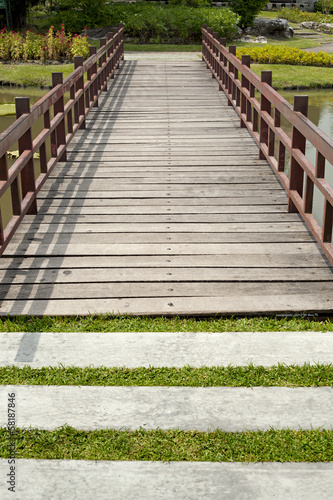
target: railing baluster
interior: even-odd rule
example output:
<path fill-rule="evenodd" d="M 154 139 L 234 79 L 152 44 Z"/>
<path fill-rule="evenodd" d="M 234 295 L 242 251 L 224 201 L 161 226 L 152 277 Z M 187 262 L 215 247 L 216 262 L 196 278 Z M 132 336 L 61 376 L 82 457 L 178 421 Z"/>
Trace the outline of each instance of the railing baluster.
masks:
<path fill-rule="evenodd" d="M 21 137 L 18 141 L 19 151 L 19 156 L 25 151 L 31 151 L 31 157 L 21 171 L 21 182 L 22 202 L 29 193 L 32 193 L 32 200 L 29 208 L 27 214 L 37 214 L 36 189 L 34 168 L 34 164 L 32 152 L 32 137 L 31 126 Z M 30 99 L 25 97 L 15 97 L 16 115 L 17 119 L 24 114 L 30 114 Z"/>
<path fill-rule="evenodd" d="M 323 218 L 322 235 L 322 239 L 324 243 L 331 243 L 332 241 L 332 235 L 333 213 L 333 208 L 331 204 L 326 199 L 324 205 Z"/>
<path fill-rule="evenodd" d="M 66 132 L 65 128 L 64 105 L 64 98 L 62 94 L 59 98 L 54 104 L 54 117 L 60 112 L 63 116 L 62 120 L 56 128 L 56 133 L 57 149 L 62 145 L 66 147 Z M 57 72 L 59 73 L 52 73 L 52 85 L 54 89 L 57 85 L 63 85 L 63 73 Z M 65 152 L 61 156 L 58 161 L 62 162 L 67 161 L 66 149 Z"/>
<path fill-rule="evenodd" d="M 113 71 L 113 59 L 109 59 L 112 54 L 113 54 L 113 43 L 112 43 L 108 51 L 108 56 L 109 62 L 108 60 L 107 71 L 107 76 L 108 80 L 109 78 L 113 79 L 114 78 Z M 107 33 L 107 37 L 108 41 L 112 40 L 113 36 L 113 31 Z"/>
<path fill-rule="evenodd" d="M 265 120 L 261 116 L 260 121 L 260 140 L 259 159 L 265 159 L 265 156 L 262 150 L 261 145 L 263 144 L 268 146 L 269 127 Z M 260 112 L 266 112 L 271 116 L 271 102 L 261 93 L 260 104 Z M 272 71 L 261 71 L 261 82 L 265 83 L 271 86 L 272 84 Z"/>
<path fill-rule="evenodd" d="M 233 64 L 229 60 L 229 71 L 232 75 L 232 77 L 229 77 L 228 86 L 228 92 L 229 96 L 228 105 L 232 107 L 232 101 L 236 100 L 235 99 L 235 85 L 233 81 L 235 77 L 235 69 Z M 229 53 L 232 55 L 236 56 L 236 47 L 235 45 L 231 45 L 230 47 L 229 45 Z"/>
<path fill-rule="evenodd" d="M 79 98 L 77 110 L 79 120 L 75 122 L 78 124 L 82 116 L 86 116 L 85 115 L 84 96 L 84 92 L 80 98 Z M 83 75 L 77 80 L 75 89 L 76 93 L 81 90 L 83 91 L 84 87 L 84 79 Z M 83 66 L 83 57 L 81 56 L 75 56 L 74 59 L 74 65 L 75 69 L 79 68 L 79 67 Z M 79 128 L 80 129 L 85 129 L 85 119 L 84 118 Z"/>
<path fill-rule="evenodd" d="M 40 167 L 41 173 L 47 173 L 47 159 L 46 142 L 44 141 L 40 147 L 39 149 L 40 161 Z M 45 112 L 43 117 L 44 125 L 44 130 L 48 129 L 50 128 L 50 124 L 49 111 Z"/>
<path fill-rule="evenodd" d="M 97 87 L 97 79 L 95 79 L 93 83 L 90 87 L 90 98 L 92 102 L 96 97 L 96 100 L 93 106 L 94 107 L 98 107 L 98 103 L 97 94 L 98 94 Z M 92 77 L 97 74 L 97 60 L 91 67 L 91 77 Z M 89 48 L 89 56 L 96 55 L 97 51 L 97 49 L 94 45 Z"/>
<path fill-rule="evenodd" d="M 225 77 L 224 60 L 224 56 L 222 50 L 219 53 L 219 61 L 220 59 L 219 68 L 219 82 L 220 80 L 219 90 L 222 91 L 225 84 Z M 220 38 L 219 41 L 222 47 L 226 47 L 226 38 L 222 37 L 224 38 Z"/>
<path fill-rule="evenodd" d="M 102 91 L 107 91 L 106 74 L 106 68 L 104 67 L 101 73 L 101 85 Z M 106 61 L 106 54 L 105 54 L 100 58 L 99 63 L 99 67 L 103 67 Z M 101 38 L 100 41 L 100 48 L 105 46 L 106 44 L 106 40 L 105 38 Z"/>
<path fill-rule="evenodd" d="M 207 42 L 205 33 L 203 33 L 202 40 L 202 60 L 204 61 L 207 56 L 206 44 Z M 205 24 L 203 24 L 202 28 L 205 30 L 207 30 L 207 25 Z M 208 65 L 207 68 L 208 70 Z"/>
<path fill-rule="evenodd" d="M 289 212 L 298 212 L 297 208 L 292 200 L 292 196 L 291 191 L 295 191 L 302 197 L 303 193 L 304 175 L 304 171 L 292 154 L 291 155 L 290 169 L 289 184 L 289 193 L 288 208 Z M 292 132 L 292 149 L 299 149 L 304 155 L 306 144 L 306 139 L 302 133 L 295 127 L 293 127 Z M 294 112 L 301 112 L 307 118 L 308 104 L 308 96 L 294 96 Z"/>
<path fill-rule="evenodd" d="M 247 122 L 251 121 L 248 118 L 248 104 L 250 104 L 244 92 L 242 92 L 241 95 L 241 113 L 242 115 L 246 114 L 246 122 Z M 249 90 L 250 85 L 249 84 L 249 80 L 242 73 L 241 80 L 241 84 L 242 88 Z M 242 55 L 242 59 L 241 60 L 243 65 L 249 68 L 250 68 L 250 65 L 251 59 L 249 55 Z M 242 117 L 240 120 L 240 124 L 241 128 L 245 128 L 246 127 L 246 123 L 244 121 Z"/>
<path fill-rule="evenodd" d="M 212 76 L 214 79 L 217 75 L 217 62 L 215 58 L 217 55 L 217 50 L 214 44 L 213 43 L 212 49 L 213 53 L 212 59 L 213 67 L 213 71 Z M 218 38 L 218 34 L 217 32 L 213 32 L 212 34 L 214 41 L 216 40 L 217 42 Z"/>

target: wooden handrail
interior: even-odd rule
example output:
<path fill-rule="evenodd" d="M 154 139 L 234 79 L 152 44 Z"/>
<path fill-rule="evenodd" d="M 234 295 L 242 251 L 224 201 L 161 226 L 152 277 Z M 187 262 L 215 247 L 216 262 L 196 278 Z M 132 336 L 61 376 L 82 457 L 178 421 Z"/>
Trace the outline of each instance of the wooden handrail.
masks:
<path fill-rule="evenodd" d="M 294 107 L 272 88 L 272 71 L 263 71 L 260 79 L 250 68 L 250 56 L 242 56 L 241 62 L 236 56 L 236 47 L 231 45 L 227 51 L 225 38 L 218 39 L 218 35 L 205 25 L 202 29 L 202 58 L 219 84 L 219 89 L 224 91 L 228 99 L 228 105 L 233 106 L 240 118 L 240 126 L 247 128 L 259 147 L 259 158 L 267 160 L 288 193 L 288 212 L 299 212 L 328 259 L 333 264 L 332 228 L 333 222 L 333 188 L 325 179 L 325 163 L 328 162 L 333 165 L 333 140 L 325 134 L 307 118 L 307 96 L 294 96 Z M 314 185 L 324 197 L 323 218 L 322 225 L 318 224 L 313 214 Z M 314 166 L 305 156 L 306 141 L 310 142 L 316 150 L 316 161 Z M 281 115 L 292 125 L 292 135 L 291 140 L 281 126 Z M 285 154 L 287 150 L 290 154 L 289 176 L 285 168 Z M 260 103 L 255 96 L 256 90 L 260 95 Z"/>
<path fill-rule="evenodd" d="M 101 40 L 99 51 L 94 47 L 90 47 L 90 57 L 84 62 L 82 57 L 74 57 L 75 70 L 63 80 L 62 73 L 52 73 L 52 89 L 34 105 L 30 108 L 30 98 L 15 98 L 17 120 L 0 135 L 0 201 L 10 188 L 11 196 L 11 209 L 12 215 L 5 228 L 0 211 L 0 256 L 2 254 L 25 215 L 37 213 L 37 203 L 36 196 L 56 164 L 60 161 L 66 161 L 66 150 L 68 146 L 78 129 L 85 128 L 85 118 L 92 107 L 98 106 L 98 98 L 102 92 L 107 90 L 107 84 L 109 80 L 114 78 L 115 70 L 119 68 L 120 61 L 124 58 L 124 28 L 121 24 Z M 19 156 L 12 166 L 8 169 L 7 153 L 17 141 L 19 145 Z M 40 117 L 44 117 L 44 129 L 34 139 L 32 135 L 32 126 Z M 34 172 L 34 155 L 38 151 L 40 158 L 40 173 L 36 179 Z M 46 141 L 50 140 L 51 159 L 47 158 Z M 70 100 L 64 105 L 64 96 L 66 92 L 70 92 Z M 88 75 L 84 84 L 84 74 Z M 50 112 L 53 107 L 53 119 Z"/>

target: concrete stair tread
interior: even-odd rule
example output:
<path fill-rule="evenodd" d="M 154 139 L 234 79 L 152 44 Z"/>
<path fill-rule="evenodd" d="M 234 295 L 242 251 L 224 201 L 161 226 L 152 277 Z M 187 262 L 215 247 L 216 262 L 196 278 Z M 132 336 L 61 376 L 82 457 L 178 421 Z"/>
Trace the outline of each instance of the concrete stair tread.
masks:
<path fill-rule="evenodd" d="M 19 385 L 15 386 L 3 386 L 0 395 L 0 427 L 6 427 L 8 394 L 14 392 L 18 410 L 15 424 L 21 428 L 36 428 L 51 430 L 66 425 L 82 430 L 115 429 L 134 430 L 142 428 L 148 430 L 159 428 L 163 430 L 172 429 L 207 431 L 212 431 L 217 428 L 229 432 L 239 432 L 247 430 L 292 429 L 310 430 L 320 428 L 333 429 L 333 388 L 329 387 L 203 387 L 127 386 L 60 386 Z"/>
<path fill-rule="evenodd" d="M 62 366 L 96 366 L 119 367 L 125 366 L 129 368 L 155 366 L 181 367 L 185 365 L 198 366 L 234 365 L 239 366 L 251 364 L 270 366 L 280 363 L 290 364 L 319 363 L 333 363 L 333 332 L 223 332 L 219 333 L 169 332 L 106 332 L 64 333 L 40 333 L 2 332 L 0 336 L 0 366 L 13 365 L 21 366 L 28 365 L 34 368 L 46 366 L 58 366 L 61 362 Z"/>
<path fill-rule="evenodd" d="M 147 462 L 52 460 L 20 460 L 16 461 L 18 477 L 16 494 L 6 491 L 1 495 L 2 500 L 17 498 L 28 500 L 90 500 L 94 498 L 101 500 L 135 500 L 139 499 L 150 500 L 193 500 L 197 499 L 214 500 L 222 499 L 239 500 L 319 500 L 330 500 L 333 488 L 333 463 L 250 463 L 246 464 L 221 462 Z M 0 476 L 5 478 L 8 471 L 8 460 L 0 459 Z"/>

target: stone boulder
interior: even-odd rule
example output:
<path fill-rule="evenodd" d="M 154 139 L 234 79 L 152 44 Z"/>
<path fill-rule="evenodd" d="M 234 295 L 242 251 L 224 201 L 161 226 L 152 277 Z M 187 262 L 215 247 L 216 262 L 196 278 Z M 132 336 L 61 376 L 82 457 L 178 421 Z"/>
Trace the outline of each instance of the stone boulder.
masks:
<path fill-rule="evenodd" d="M 333 23 L 321 23 L 319 26 L 319 30 L 325 33 L 326 34 L 332 34 L 333 32 Z"/>
<path fill-rule="evenodd" d="M 319 23 L 311 21 L 307 22 L 303 22 L 299 25 L 302 27 L 308 29 L 317 29 L 319 25 Z"/>
<path fill-rule="evenodd" d="M 293 29 L 289 27 L 288 21 L 280 18 L 276 19 L 266 19 L 256 18 L 253 23 L 253 25 L 245 30 L 246 34 L 250 34 L 256 36 L 266 36 L 288 38 L 293 38 Z"/>

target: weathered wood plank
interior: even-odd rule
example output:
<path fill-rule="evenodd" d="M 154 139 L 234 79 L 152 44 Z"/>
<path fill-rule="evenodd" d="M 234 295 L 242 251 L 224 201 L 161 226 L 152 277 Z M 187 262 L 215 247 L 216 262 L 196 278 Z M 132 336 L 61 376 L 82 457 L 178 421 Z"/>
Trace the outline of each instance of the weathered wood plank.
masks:
<path fill-rule="evenodd" d="M 0 260 L 0 269 L 4 271 L 8 269 L 9 264 L 11 270 L 26 269 L 33 269 L 37 270 L 49 268 L 63 269 L 84 268 L 119 268 L 123 267 L 132 268 L 138 267 L 145 268 L 153 268 L 160 267 L 171 268 L 202 267 L 209 268 L 222 267 L 227 268 L 231 267 L 244 268 L 269 268 L 273 266 L 277 268 L 312 268 L 316 267 L 329 269 L 329 265 L 323 262 L 322 254 L 318 251 L 313 253 L 308 252 L 308 246 L 303 244 L 303 248 L 295 248 L 294 253 L 290 254 L 279 253 L 279 247 L 272 252 L 262 253 L 237 254 L 179 255 L 124 255 L 94 256 L 70 256 L 30 257 L 17 257 L 9 261 L 5 258 Z"/>
<path fill-rule="evenodd" d="M 22 301 L 46 301 L 66 299 L 70 302 L 79 300 L 92 299 L 125 299 L 130 298 L 134 299 L 154 296 L 168 298 L 173 303 L 174 298 L 181 300 L 185 298 L 191 299 L 199 297 L 203 298 L 208 297 L 214 298 L 219 297 L 228 299 L 235 308 L 237 299 L 237 288 L 239 292 L 239 283 L 171 283 L 138 283 L 134 286 L 130 283 L 103 283 L 103 287 L 96 283 L 90 283 L 86 286 L 71 283 L 61 284 L 44 284 L 23 286 L 18 284 L 10 287 L 0 284 L 0 316 L 8 307 L 8 302 L 13 300 Z M 310 305 L 311 294 L 306 294 L 305 290 L 308 286 L 313 290 L 314 302 L 311 307 L 318 307 L 319 300 L 322 299 L 321 310 L 332 309 L 331 283 L 323 283 L 313 282 L 311 283 L 265 283 L 264 288 L 267 295 L 265 300 L 273 304 L 274 294 L 278 296 L 285 295 L 284 303 L 293 302 L 297 300 L 299 305 L 304 298 L 306 304 Z M 240 302 L 246 300 L 247 295 L 264 297 L 263 287 L 256 283 L 242 283 L 242 294 L 239 298 Z M 229 300 L 233 296 L 233 301 Z M 69 314 L 65 312 L 61 314 Z"/>
<path fill-rule="evenodd" d="M 109 234 L 104 239 L 104 243 L 100 243 L 101 235 L 86 235 L 86 241 L 84 241 L 85 235 L 72 235 L 67 240 L 66 235 L 56 236 L 46 234 L 39 242 L 17 240 L 19 234 L 8 247 L 7 258 L 19 256 L 25 257 L 40 256 L 99 256 L 122 255 L 193 255 L 204 254 L 208 255 L 229 254 L 242 255 L 252 253 L 262 255 L 272 253 L 277 246 L 282 253 L 290 254 L 302 248 L 304 244 L 308 245 L 309 255 L 315 254 L 318 250 L 312 239 L 304 237 L 298 238 L 291 234 L 290 240 L 283 239 L 277 235 L 274 242 L 262 244 L 256 235 L 251 235 L 250 239 L 232 243 L 233 239 L 226 238 L 225 243 L 207 243 L 208 238 L 201 238 L 202 242 L 191 242 L 191 238 L 184 239 L 174 238 L 170 241 L 162 234 L 159 242 L 159 237 L 153 238 L 147 234 L 139 235 L 134 239 L 132 235 L 122 235 L 111 239 Z"/>
<path fill-rule="evenodd" d="M 239 286 L 237 296 L 225 295 L 218 297 L 172 297 L 168 296 L 159 298 L 105 298 L 99 299 L 95 297 L 87 299 L 59 300 L 27 300 L 3 301 L 0 307 L 0 315 L 33 315 L 37 316 L 46 315 L 55 315 L 59 316 L 72 315 L 105 314 L 156 315 L 170 316 L 177 315 L 188 315 L 205 316 L 217 313 L 221 315 L 240 314 L 278 314 L 311 312 L 329 314 L 333 312 L 333 298 L 327 296 L 328 291 L 321 289 L 310 295 L 301 291 L 299 295 L 288 295 L 284 292 L 268 295 L 260 287 L 255 294 L 239 295 Z"/>
<path fill-rule="evenodd" d="M 80 213 L 76 215 L 71 212 L 67 215 L 66 214 L 58 215 L 52 215 L 47 212 L 45 215 L 40 213 L 35 218 L 29 217 L 21 224 L 56 224 L 60 223 L 65 224 L 82 223 L 86 224 L 119 223 L 125 224 L 132 223 L 137 223 L 141 224 L 148 223 L 168 223 L 187 224 L 191 223 L 200 224 L 205 223 L 209 225 L 220 223 L 241 223 L 290 222 L 298 222 L 301 220 L 299 214 L 289 213 L 285 213 L 253 214 L 249 213 L 237 214 L 209 214 L 205 215 L 189 214 L 176 214 L 167 213 L 165 209 L 164 214 L 150 215 L 141 214 L 133 215 L 111 215 L 98 213 L 97 215 L 89 215 Z"/>
<path fill-rule="evenodd" d="M 71 233 L 121 233 L 121 232 L 133 234 L 138 232 L 153 233 L 165 232 L 174 233 L 181 232 L 198 233 L 228 233 L 269 233 L 288 233 L 305 232 L 304 223 L 300 222 L 242 223 L 232 223 L 218 224 L 214 223 L 208 224 L 186 224 L 180 223 L 178 224 L 170 222 L 164 224 L 154 223 L 144 223 L 136 224 L 128 223 L 124 224 L 118 223 L 101 223 L 89 224 L 77 222 L 78 223 L 44 223 L 30 223 L 21 224 L 17 230 L 17 234 L 38 231 L 39 234 L 45 233 Z"/>
<path fill-rule="evenodd" d="M 283 281 L 294 282 L 308 282 L 315 281 L 330 282 L 333 289 L 333 273 L 328 267 L 316 268 L 310 268 L 311 272 L 305 273 L 303 268 L 296 268 L 290 269 L 272 267 L 268 268 L 198 268 L 146 268 L 93 268 L 56 269 L 47 269 L 37 270 L 33 269 L 23 270 L 13 270 L 9 269 L 5 271 L 0 270 L 1 284 L 21 284 L 25 285 L 39 283 L 94 283 L 145 282 L 212 282 L 247 282 L 251 281 L 260 282 L 279 282 Z"/>

